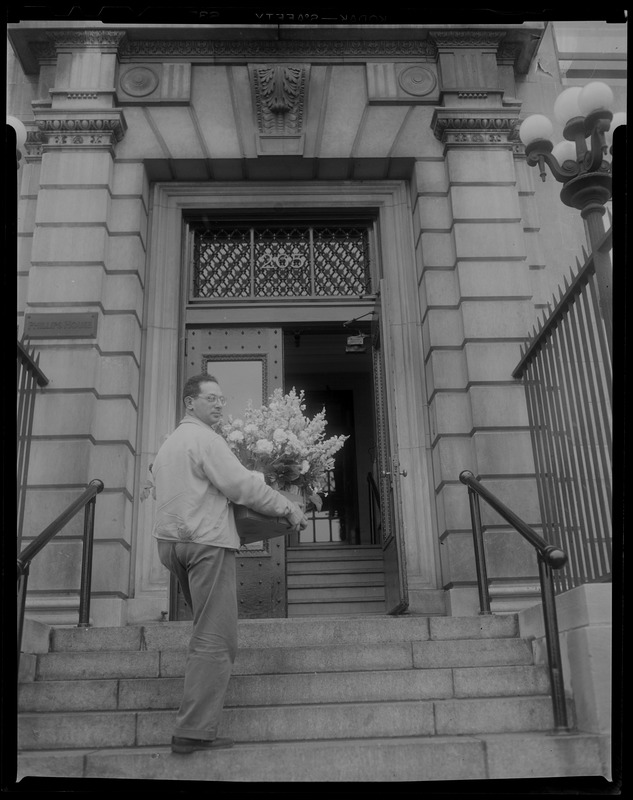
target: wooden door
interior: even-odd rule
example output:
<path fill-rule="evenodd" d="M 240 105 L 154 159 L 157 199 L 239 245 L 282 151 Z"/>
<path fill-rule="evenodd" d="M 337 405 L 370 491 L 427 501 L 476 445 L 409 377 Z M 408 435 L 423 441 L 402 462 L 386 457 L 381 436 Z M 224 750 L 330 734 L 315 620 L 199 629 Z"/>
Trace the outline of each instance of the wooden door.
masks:
<path fill-rule="evenodd" d="M 184 380 L 198 373 L 208 374 L 217 379 L 227 400 L 223 416 L 240 417 L 250 400 L 255 407 L 267 402 L 271 393 L 283 384 L 283 338 L 281 328 L 257 326 L 209 327 L 187 328 L 186 336 Z M 286 617 L 285 538 L 278 537 L 267 541 L 251 543 L 240 548 L 237 559 L 238 614 L 243 618 Z M 172 593 L 176 595 L 176 609 L 172 616 L 178 619 L 187 619 L 191 616 L 178 587 L 172 583 Z"/>

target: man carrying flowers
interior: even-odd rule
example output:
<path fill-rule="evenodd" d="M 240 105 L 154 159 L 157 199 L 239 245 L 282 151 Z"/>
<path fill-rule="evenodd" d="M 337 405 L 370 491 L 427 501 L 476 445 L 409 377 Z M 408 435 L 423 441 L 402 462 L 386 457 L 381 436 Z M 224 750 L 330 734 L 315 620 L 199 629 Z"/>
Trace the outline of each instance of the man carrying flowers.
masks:
<path fill-rule="evenodd" d="M 235 556 L 240 546 L 232 503 L 241 505 L 268 516 L 287 518 L 290 532 L 306 528 L 307 520 L 301 508 L 241 464 L 225 439 L 213 429 L 220 422 L 225 401 L 217 381 L 212 375 L 202 374 L 190 378 L 185 385 L 182 398 L 187 412 L 176 429 L 161 446 L 152 465 L 157 509 L 154 531 L 160 560 L 177 578 L 193 614 L 193 629 L 187 655 L 184 689 L 172 740 L 172 751 L 178 753 L 233 746 L 232 740 L 218 737 L 218 725 L 237 648 L 237 602 Z"/>

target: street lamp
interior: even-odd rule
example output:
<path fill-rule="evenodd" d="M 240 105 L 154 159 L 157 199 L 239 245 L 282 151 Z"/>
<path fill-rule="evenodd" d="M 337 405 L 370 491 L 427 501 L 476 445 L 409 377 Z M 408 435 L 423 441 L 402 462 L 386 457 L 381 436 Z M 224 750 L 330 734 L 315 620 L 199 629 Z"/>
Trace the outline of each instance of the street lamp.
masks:
<path fill-rule="evenodd" d="M 556 180 L 563 184 L 560 195 L 562 202 L 567 206 L 578 209 L 586 223 L 588 242 L 593 255 L 600 296 L 600 302 L 609 340 L 611 340 L 611 263 L 609 258 L 599 251 L 599 245 L 604 235 L 602 217 L 605 212 L 604 204 L 611 199 L 612 191 L 611 163 L 604 157 L 613 152 L 612 142 L 614 129 L 626 123 L 626 116 L 622 111 L 615 114 L 611 111 L 614 98 L 611 88 L 605 83 L 594 81 L 582 87 L 569 87 L 560 94 L 554 103 L 554 116 L 563 126 L 563 140 L 554 146 L 552 142 L 553 124 L 544 114 L 529 115 L 520 126 L 519 136 L 525 147 L 527 162 L 530 166 L 538 166 L 542 181 L 546 180 L 546 164 Z"/>

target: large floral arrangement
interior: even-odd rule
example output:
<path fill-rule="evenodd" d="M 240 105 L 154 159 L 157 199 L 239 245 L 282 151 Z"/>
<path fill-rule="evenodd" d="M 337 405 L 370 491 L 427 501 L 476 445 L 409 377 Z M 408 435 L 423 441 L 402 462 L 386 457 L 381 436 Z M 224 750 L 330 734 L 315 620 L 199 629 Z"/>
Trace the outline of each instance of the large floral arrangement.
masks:
<path fill-rule="evenodd" d="M 317 508 L 322 507 L 319 495 L 327 493 L 327 473 L 334 467 L 334 456 L 343 446 L 348 436 L 325 437 L 325 408 L 311 419 L 305 415 L 306 406 L 303 390 L 297 393 L 294 388 L 285 396 L 280 388 L 275 390 L 266 405 L 255 409 L 250 402 L 241 418 L 229 417 L 220 429 L 232 450 L 244 466 L 251 470 L 262 473 L 266 482 L 274 488 L 282 490 L 298 487 Z"/>

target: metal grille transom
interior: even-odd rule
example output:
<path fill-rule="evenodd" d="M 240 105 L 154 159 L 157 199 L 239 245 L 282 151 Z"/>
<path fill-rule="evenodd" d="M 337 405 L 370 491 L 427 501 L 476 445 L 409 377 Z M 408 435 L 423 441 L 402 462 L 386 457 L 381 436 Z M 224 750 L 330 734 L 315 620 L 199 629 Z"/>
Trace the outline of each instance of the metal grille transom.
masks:
<path fill-rule="evenodd" d="M 290 226 L 260 225 L 192 225 L 193 232 L 192 297 L 196 299 L 290 299 L 303 298 L 362 297 L 372 292 L 370 283 L 369 225 L 298 225 Z"/>

